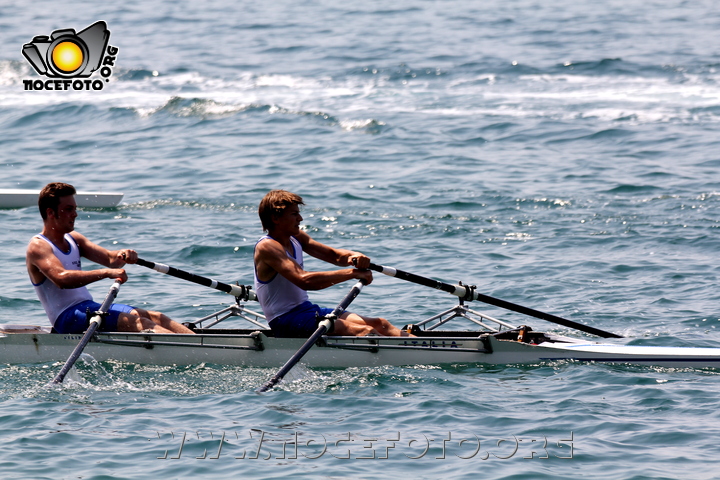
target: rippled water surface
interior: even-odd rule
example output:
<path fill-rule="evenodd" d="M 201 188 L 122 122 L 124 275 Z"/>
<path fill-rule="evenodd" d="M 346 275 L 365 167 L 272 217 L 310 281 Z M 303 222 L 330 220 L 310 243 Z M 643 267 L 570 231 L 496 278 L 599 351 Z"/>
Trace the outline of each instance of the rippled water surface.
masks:
<path fill-rule="evenodd" d="M 450 282 L 474 283 L 484 293 L 623 335 L 635 344 L 720 347 L 717 253 L 720 249 L 720 141 L 720 9 L 712 2 L 409 2 L 367 2 L 349 7 L 326 1 L 199 3 L 156 1 L 104 5 L 68 2 L 0 5 L 0 188 L 40 188 L 49 181 L 68 181 L 82 190 L 122 191 L 125 199 L 116 209 L 83 209 L 75 227 L 107 248 L 133 247 L 144 257 L 226 282 L 252 283 L 252 246 L 262 233 L 256 211 L 259 200 L 271 188 L 285 188 L 303 195 L 306 230 L 321 242 L 362 251 L 379 263 Z M 561 362 L 521 366 L 464 365 L 294 370 L 287 382 L 263 396 L 254 393 L 275 371 L 206 364 L 169 367 L 96 361 L 85 354 L 61 388 L 45 387 L 61 364 L 0 365 L 0 470 L 6 478 L 287 478 L 395 478 L 409 473 L 418 478 L 569 479 L 717 479 L 718 371 Z M 61 28 L 81 29 L 105 19 L 119 53 L 110 79 L 100 91 L 24 91 L 23 79 L 40 79 L 20 53 L 23 43 Z M 0 209 L 4 257 L 0 297 L 0 323 L 48 324 L 25 273 L 24 254 L 28 239 L 42 227 L 36 208 Z M 228 296 L 133 265 L 118 300 L 164 311 L 180 321 L 196 319 L 224 306 Z M 364 289 L 351 309 L 387 317 L 395 324 L 415 322 L 453 306 L 454 297 L 383 276 Z M 511 322 L 562 334 L 587 336 L 560 326 L 480 304 L 473 307 Z M 311 294 L 315 301 L 334 307 L 350 284 Z M 97 299 L 110 285 L 101 282 L 90 287 Z M 307 268 L 326 268 L 309 258 Z"/>

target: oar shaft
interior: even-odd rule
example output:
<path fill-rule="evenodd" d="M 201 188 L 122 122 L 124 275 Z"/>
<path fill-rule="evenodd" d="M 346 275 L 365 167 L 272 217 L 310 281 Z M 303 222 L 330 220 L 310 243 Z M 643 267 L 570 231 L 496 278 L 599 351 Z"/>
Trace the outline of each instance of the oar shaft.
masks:
<path fill-rule="evenodd" d="M 57 384 L 62 382 L 67 374 L 79 357 L 87 344 L 92 337 L 102 321 L 102 317 L 106 314 L 117 296 L 121 284 L 120 280 L 116 280 L 111 287 L 107 295 L 100 308 L 90 320 L 89 326 L 85 333 L 58 374 L 54 379 L 52 383 Z"/>
<path fill-rule="evenodd" d="M 287 373 L 297 364 L 318 339 L 328 331 L 332 322 L 327 319 L 323 319 L 319 324 L 317 329 L 307 340 L 302 346 L 281 368 L 273 377 L 257 390 L 260 393 L 265 392 L 273 387 L 282 380 Z"/>
<path fill-rule="evenodd" d="M 475 292 L 473 293 L 474 299 L 482 302 L 530 316 L 572 328 L 604 338 L 623 338 L 622 336 L 593 327 L 585 325 L 548 313 L 539 311 L 534 309 L 495 298 Z"/>
<path fill-rule="evenodd" d="M 439 281 L 424 277 L 411 273 L 396 269 L 392 267 L 377 265 L 371 263 L 369 269 L 382 273 L 389 276 L 399 278 L 411 282 L 450 293 L 459 297 L 465 297 L 467 293 L 467 289 L 462 286 L 456 286 Z"/>
<path fill-rule="evenodd" d="M 351 290 L 335 309 L 319 323 L 317 329 L 302 346 L 283 366 L 272 378 L 256 391 L 261 393 L 270 389 L 283 379 L 286 374 L 296 365 L 321 336 L 325 334 L 330 328 L 333 322 L 338 316 L 342 314 L 352 301 L 356 298 L 363 288 L 363 283 L 360 281 L 353 286 Z"/>
<path fill-rule="evenodd" d="M 330 314 L 334 318 L 339 317 L 359 294 L 363 288 L 364 284 L 362 281 L 358 281 L 351 289 L 349 293 L 346 296 Z"/>
<path fill-rule="evenodd" d="M 475 300 L 548 321 L 572 328 L 595 335 L 606 338 L 621 338 L 623 336 L 585 325 L 544 312 L 479 293 L 468 287 L 460 285 L 454 285 L 434 280 L 390 267 L 377 265 L 370 263 L 369 269 L 394 277 L 447 292 L 468 301 Z"/>
<path fill-rule="evenodd" d="M 257 300 L 256 294 L 250 290 L 250 287 L 223 283 L 215 280 L 159 263 L 147 261 L 138 257 L 136 264 L 140 265 L 171 276 L 189 281 L 218 290 L 222 291 L 245 300 Z"/>

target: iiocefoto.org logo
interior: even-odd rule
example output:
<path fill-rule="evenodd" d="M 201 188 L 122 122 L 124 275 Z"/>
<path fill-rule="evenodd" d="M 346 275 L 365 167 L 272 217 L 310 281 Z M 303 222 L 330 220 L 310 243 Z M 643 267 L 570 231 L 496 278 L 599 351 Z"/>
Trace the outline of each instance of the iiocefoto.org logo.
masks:
<path fill-rule="evenodd" d="M 111 77 L 119 49 L 109 45 L 110 32 L 105 21 L 99 21 L 78 32 L 71 28 L 54 30 L 50 36 L 42 35 L 34 37 L 31 42 L 23 45 L 22 53 L 37 73 L 50 78 L 49 80 L 23 80 L 24 90 L 102 90 Z M 104 81 L 99 79 L 87 79 L 98 70 Z"/>

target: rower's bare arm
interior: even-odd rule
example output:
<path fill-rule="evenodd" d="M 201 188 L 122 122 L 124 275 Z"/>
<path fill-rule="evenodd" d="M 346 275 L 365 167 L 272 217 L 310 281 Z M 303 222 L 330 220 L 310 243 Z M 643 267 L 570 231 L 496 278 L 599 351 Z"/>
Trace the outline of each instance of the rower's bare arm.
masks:
<path fill-rule="evenodd" d="M 65 289 L 82 287 L 99 280 L 107 278 L 117 278 L 124 282 L 127 278 L 124 270 L 107 268 L 89 271 L 75 270 L 67 270 L 53 252 L 51 247 L 45 242 L 38 239 L 33 239 L 28 246 L 27 255 L 27 267 L 33 283 L 41 283 L 44 276 L 60 288 Z"/>
<path fill-rule="evenodd" d="M 258 244 L 256 248 L 256 266 L 260 279 L 272 277 L 267 272 L 276 272 L 284 277 L 303 290 L 320 290 L 351 279 L 362 278 L 367 284 L 372 281 L 371 274 L 368 279 L 368 272 L 363 272 L 356 269 L 345 269 L 333 271 L 310 272 L 302 269 L 298 263 L 288 257 L 284 249 L 277 241 L 265 241 Z"/>
<path fill-rule="evenodd" d="M 136 263 L 137 259 L 136 251 L 127 249 L 119 250 L 109 250 L 92 242 L 78 232 L 74 231 L 71 234 L 78 244 L 80 248 L 82 255 L 88 259 L 96 263 L 109 268 L 121 269 L 126 263 Z"/>
<path fill-rule="evenodd" d="M 297 237 L 303 246 L 304 251 L 316 258 L 338 266 L 355 266 L 361 269 L 365 269 L 369 267 L 370 259 L 362 253 L 349 250 L 331 247 L 313 239 L 305 232 L 301 232 L 301 234 Z"/>

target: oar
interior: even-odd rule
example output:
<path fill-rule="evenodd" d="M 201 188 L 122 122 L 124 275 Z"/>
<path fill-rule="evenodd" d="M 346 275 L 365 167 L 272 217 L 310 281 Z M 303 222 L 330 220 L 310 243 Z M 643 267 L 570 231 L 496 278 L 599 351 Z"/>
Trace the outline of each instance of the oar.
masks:
<path fill-rule="evenodd" d="M 555 315 L 539 311 L 503 300 L 488 296 L 477 292 L 472 288 L 460 285 L 453 285 L 434 280 L 390 267 L 376 265 L 371 263 L 369 267 L 370 269 L 384 274 L 389 276 L 399 278 L 414 283 L 444 291 L 459 297 L 467 301 L 476 300 L 530 316 L 541 319 L 605 338 L 624 338 L 619 335 L 562 318 Z"/>
<path fill-rule="evenodd" d="M 228 293 L 245 301 L 252 300 L 258 300 L 256 295 L 249 286 L 233 285 L 224 283 L 188 272 L 163 264 L 148 261 L 138 258 L 136 263 L 140 265 L 154 270 L 169 275 Z"/>
<path fill-rule="evenodd" d="M 62 383 L 67 374 L 81 354 L 83 350 L 101 323 L 104 316 L 108 311 L 118 293 L 121 284 L 120 280 L 116 280 L 111 287 L 106 297 L 98 311 L 94 313 L 93 317 L 90 320 L 89 327 L 58 374 L 51 383 L 55 384 Z"/>
<path fill-rule="evenodd" d="M 335 309 L 320 322 L 317 329 L 302 346 L 284 365 L 273 377 L 256 391 L 260 393 L 267 391 L 279 382 L 302 358 L 318 339 L 330 329 L 333 323 L 345 310 L 361 291 L 364 285 L 362 281 L 358 281 L 346 296 Z"/>

